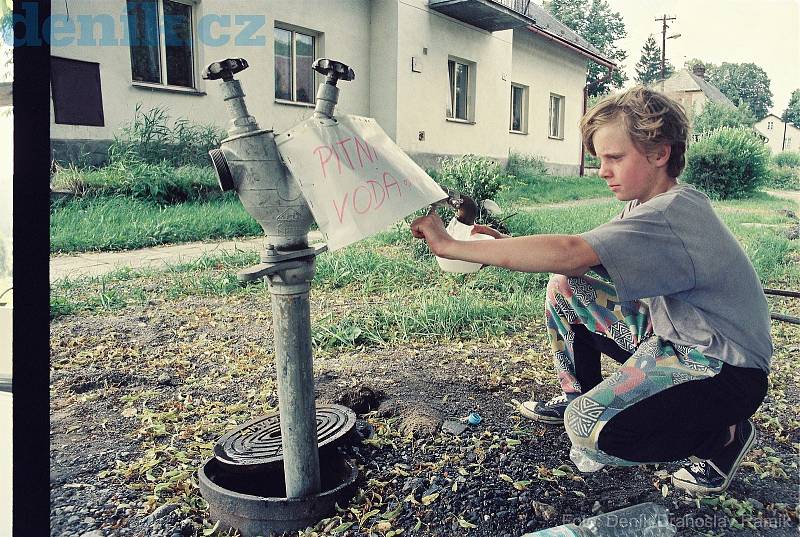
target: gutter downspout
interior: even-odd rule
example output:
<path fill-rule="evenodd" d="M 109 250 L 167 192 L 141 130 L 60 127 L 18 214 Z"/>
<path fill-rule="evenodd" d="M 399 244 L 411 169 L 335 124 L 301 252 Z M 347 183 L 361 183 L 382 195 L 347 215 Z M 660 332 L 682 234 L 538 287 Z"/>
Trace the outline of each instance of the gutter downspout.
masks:
<path fill-rule="evenodd" d="M 581 140 L 580 163 L 580 167 L 579 176 L 584 178 L 585 172 L 585 166 L 584 162 L 585 158 L 585 148 L 582 135 L 581 136 Z M 582 111 L 582 117 L 586 115 L 587 110 L 588 94 L 588 84 L 585 84 L 582 91 L 583 96 Z"/>
<path fill-rule="evenodd" d="M 584 178 L 585 170 L 584 160 L 585 158 L 585 148 L 582 136 L 581 137 L 580 166 L 579 176 Z M 586 114 L 588 101 L 588 83 L 583 86 L 583 94 L 582 117 Z M 598 82 L 603 83 L 611 78 L 613 74 L 613 67 L 608 67 L 608 73 Z"/>

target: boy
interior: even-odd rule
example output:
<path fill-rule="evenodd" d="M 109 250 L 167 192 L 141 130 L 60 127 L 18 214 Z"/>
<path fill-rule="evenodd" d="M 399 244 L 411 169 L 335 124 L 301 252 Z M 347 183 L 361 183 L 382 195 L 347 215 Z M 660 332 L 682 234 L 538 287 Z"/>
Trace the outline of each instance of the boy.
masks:
<path fill-rule="evenodd" d="M 573 444 L 572 451 L 598 468 L 603 464 L 626 465 L 692 459 L 671 476 L 674 486 L 691 492 L 708 493 L 725 490 L 754 441 L 755 429 L 750 419 L 765 396 L 772 349 L 767 302 L 755 271 L 736 239 L 715 214 L 706 195 L 676 180 L 685 164 L 688 121 L 680 105 L 660 93 L 640 86 L 600 101 L 580 122 L 584 145 L 602 162 L 599 173 L 619 200 L 628 202 L 618 218 L 580 235 L 537 235 L 511 238 L 481 225 L 475 232 L 490 233 L 501 241 L 453 241 L 436 214 L 417 218 L 411 225 L 413 236 L 425 239 L 435 255 L 523 271 L 554 273 L 547 287 L 546 324 L 562 394 L 546 403 L 529 401 L 519 407 L 524 416 L 546 423 L 563 423 Z M 623 365 L 604 381 L 600 372 L 601 351 Z M 590 269 L 609 278 L 612 284 L 585 275 Z"/>

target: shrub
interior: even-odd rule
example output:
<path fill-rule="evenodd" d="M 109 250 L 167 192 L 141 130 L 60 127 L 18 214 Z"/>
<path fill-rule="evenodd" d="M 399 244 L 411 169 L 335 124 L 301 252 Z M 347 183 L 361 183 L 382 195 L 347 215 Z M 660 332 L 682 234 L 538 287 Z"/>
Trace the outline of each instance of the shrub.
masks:
<path fill-rule="evenodd" d="M 500 191 L 502 184 L 502 178 L 499 164 L 488 158 L 474 155 L 466 155 L 458 157 L 446 157 L 442 159 L 437 179 L 442 186 L 449 187 L 472 198 L 478 203 L 486 199 L 491 199 Z"/>
<path fill-rule="evenodd" d="M 770 176 L 766 182 L 766 186 L 773 188 L 785 190 L 800 190 L 800 168 L 794 168 L 787 166 L 772 166 L 769 168 Z"/>
<path fill-rule="evenodd" d="M 706 137 L 691 145 L 687 152 L 687 164 L 683 178 L 707 193 L 711 198 L 722 199 L 745 197 L 769 179 L 768 161 L 769 151 L 751 129 L 741 127 L 737 128 L 723 127 L 712 132 Z"/>
<path fill-rule="evenodd" d="M 510 152 L 506 167 L 506 172 L 516 177 L 525 176 L 539 176 L 548 175 L 548 171 L 543 158 L 533 155 L 514 152 Z"/>
<path fill-rule="evenodd" d="M 109 156 L 112 163 L 123 161 L 140 161 L 152 164 L 167 162 L 173 166 L 194 165 L 208 165 L 210 161 L 208 155 L 209 150 L 218 146 L 225 133 L 222 129 L 211 125 L 196 125 L 181 117 L 171 123 L 165 108 L 157 107 L 143 112 L 139 103 L 136 107 L 133 121 L 123 126 L 121 136 L 116 136 L 109 149 Z"/>
<path fill-rule="evenodd" d="M 694 119 L 693 126 L 694 133 L 699 134 L 710 132 L 723 127 L 751 127 L 756 123 L 756 118 L 747 104 L 742 103 L 736 108 L 726 105 L 713 102 L 708 102 Z"/>
<path fill-rule="evenodd" d="M 772 159 L 773 163 L 777 166 L 782 166 L 796 168 L 800 168 L 800 152 L 788 151 L 784 151 L 774 155 Z"/>
<path fill-rule="evenodd" d="M 584 166 L 589 167 L 600 168 L 600 160 L 598 157 L 594 156 L 587 152 L 586 152 L 584 156 Z"/>

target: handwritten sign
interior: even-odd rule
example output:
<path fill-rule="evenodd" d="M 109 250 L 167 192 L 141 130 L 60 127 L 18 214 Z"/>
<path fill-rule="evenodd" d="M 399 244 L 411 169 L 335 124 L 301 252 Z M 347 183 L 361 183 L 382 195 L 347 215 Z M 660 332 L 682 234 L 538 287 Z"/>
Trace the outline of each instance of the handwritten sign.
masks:
<path fill-rule="evenodd" d="M 356 116 L 340 116 L 333 120 L 309 119 L 287 132 L 275 137 L 278 149 L 290 173 L 298 183 L 322 232 L 326 237 L 330 250 L 336 250 L 377 233 L 417 210 L 446 197 L 446 193 L 407 155 L 388 137 L 374 119 Z"/>

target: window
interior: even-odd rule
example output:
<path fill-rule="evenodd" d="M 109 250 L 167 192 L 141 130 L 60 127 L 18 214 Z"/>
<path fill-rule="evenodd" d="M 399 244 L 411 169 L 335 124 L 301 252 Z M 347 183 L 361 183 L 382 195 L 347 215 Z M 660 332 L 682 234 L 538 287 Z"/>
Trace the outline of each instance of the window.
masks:
<path fill-rule="evenodd" d="M 195 88 L 195 68 L 193 34 L 193 6 L 185 1 L 171 0 L 127 0 L 127 7 L 132 75 L 133 81 L 189 88 Z M 159 26 L 163 27 L 163 39 L 159 30 Z"/>
<path fill-rule="evenodd" d="M 307 33 L 276 27 L 275 32 L 275 99 L 305 103 L 313 103 L 315 95 L 313 63 L 315 58 L 315 45 L 316 37 Z"/>
<path fill-rule="evenodd" d="M 449 86 L 449 100 L 447 110 L 447 117 L 451 119 L 466 121 L 473 121 L 474 115 L 474 65 L 463 60 L 449 59 L 448 64 Z"/>
<path fill-rule="evenodd" d="M 104 118 L 99 64 L 95 63 L 56 57 L 51 57 L 51 85 L 55 124 L 61 124 L 95 126 L 104 126 Z"/>
<path fill-rule="evenodd" d="M 768 121 L 767 124 L 767 130 L 772 130 L 773 128 L 773 123 L 772 121 Z"/>
<path fill-rule="evenodd" d="M 549 128 L 549 138 L 563 139 L 564 113 L 564 97 L 556 94 L 550 94 Z"/>
<path fill-rule="evenodd" d="M 787 137 L 785 143 L 784 150 L 787 150 L 791 149 L 792 145 L 792 139 L 791 137 Z"/>
<path fill-rule="evenodd" d="M 511 88 L 510 123 L 509 130 L 513 132 L 522 133 L 527 133 L 528 89 L 526 86 L 512 83 Z"/>

